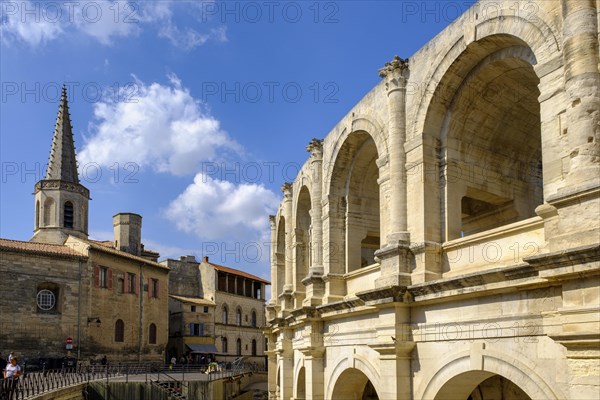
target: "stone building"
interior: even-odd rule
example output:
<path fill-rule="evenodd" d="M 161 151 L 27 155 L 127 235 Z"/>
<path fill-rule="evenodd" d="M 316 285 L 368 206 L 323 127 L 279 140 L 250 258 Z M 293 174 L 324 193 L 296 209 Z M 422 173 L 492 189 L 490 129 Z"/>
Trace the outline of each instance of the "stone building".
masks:
<path fill-rule="evenodd" d="M 202 356 L 213 358 L 218 351 L 215 345 L 215 305 L 214 299 L 204 298 L 200 289 L 200 275 L 199 264 L 194 256 L 182 256 L 179 260 L 167 259 L 160 263 L 170 268 L 169 285 L 169 340 L 167 352 L 167 358 L 176 357 L 177 361 L 182 357 L 191 356 L 194 362 L 199 362 Z"/>
<path fill-rule="evenodd" d="M 193 256 L 185 256 L 178 260 L 166 260 L 161 263 L 170 268 L 169 289 L 171 296 L 171 331 L 173 344 L 178 338 L 177 332 L 181 331 L 185 341 L 194 336 L 195 344 L 203 344 L 199 346 L 169 346 L 170 352 L 174 353 L 176 349 L 182 349 L 184 353 L 177 353 L 177 357 L 188 353 L 209 355 L 218 361 L 231 362 L 239 357 L 243 357 L 243 362 L 250 364 L 256 362 L 259 367 L 265 367 L 265 338 L 262 330 L 265 325 L 265 292 L 268 281 L 245 272 L 210 262 L 207 256 L 199 264 Z M 187 318 L 193 317 L 191 313 L 212 315 L 212 320 L 201 325 L 204 340 L 198 341 L 196 328 L 189 325 L 182 326 L 180 319 L 185 317 L 182 312 L 187 313 Z M 210 307 L 207 312 L 205 307 Z M 192 313 L 192 307 L 196 307 Z"/>
<path fill-rule="evenodd" d="M 35 211 L 34 234 L 30 242 L 0 239 L 0 348 L 13 350 L 28 359 L 62 357 L 68 354 L 81 359 L 96 358 L 105 355 L 112 361 L 123 360 L 151 360 L 162 361 L 168 337 L 167 298 L 169 268 L 157 263 L 158 254 L 144 249 L 141 240 L 142 216 L 124 212 L 113 217 L 114 241 L 96 241 L 88 239 L 88 211 L 89 191 L 79 181 L 66 90 L 63 88 L 46 177 L 35 185 Z"/>
<path fill-rule="evenodd" d="M 309 157 L 294 182 L 282 185 L 284 197 L 276 216 L 271 217 L 272 296 L 267 305 L 269 380 L 270 397 L 280 399 L 582 399 L 598 398 L 600 387 L 600 281 L 600 84 L 598 35 L 600 2 L 596 0 L 551 0 L 523 2 L 481 0 L 407 60 L 396 57 L 378 72 L 383 79 L 323 138 L 308 144 Z"/>

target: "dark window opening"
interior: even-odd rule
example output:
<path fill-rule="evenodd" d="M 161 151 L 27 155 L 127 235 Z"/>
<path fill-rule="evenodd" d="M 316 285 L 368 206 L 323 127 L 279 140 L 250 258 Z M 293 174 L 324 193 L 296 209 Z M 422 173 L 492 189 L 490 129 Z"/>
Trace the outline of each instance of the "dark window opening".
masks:
<path fill-rule="evenodd" d="M 64 207 L 63 224 L 65 228 L 73 228 L 74 226 L 74 216 L 73 205 L 71 202 L 67 201 L 64 205 Z"/>

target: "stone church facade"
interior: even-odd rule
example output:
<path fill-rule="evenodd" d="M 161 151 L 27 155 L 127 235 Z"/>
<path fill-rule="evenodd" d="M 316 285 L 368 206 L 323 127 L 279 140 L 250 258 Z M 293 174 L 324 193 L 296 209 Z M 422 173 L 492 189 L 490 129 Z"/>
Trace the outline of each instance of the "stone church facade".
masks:
<path fill-rule="evenodd" d="M 142 216 L 130 213 L 121 213 L 114 216 L 112 222 L 114 233 L 114 241 L 96 241 L 88 238 L 88 203 L 91 193 L 79 181 L 66 89 L 63 90 L 55 127 L 47 173 L 44 179 L 35 185 L 35 203 L 34 234 L 30 241 L 0 239 L 0 349 L 5 353 L 13 351 L 24 361 L 36 363 L 41 358 L 60 358 L 68 356 L 82 360 L 99 359 L 106 354 L 109 361 L 163 361 L 168 337 L 168 278 L 169 268 L 158 263 L 159 254 L 144 249 L 141 239 Z"/>
<path fill-rule="evenodd" d="M 308 144 L 309 157 L 294 182 L 283 184 L 284 199 L 271 222 L 272 298 L 267 302 L 269 393 L 272 399 L 597 399 L 600 392 L 600 63 L 599 50 L 600 0 L 545 0 L 522 2 L 480 1 L 407 60 L 396 57 L 379 71 L 382 80 L 322 139 Z"/>

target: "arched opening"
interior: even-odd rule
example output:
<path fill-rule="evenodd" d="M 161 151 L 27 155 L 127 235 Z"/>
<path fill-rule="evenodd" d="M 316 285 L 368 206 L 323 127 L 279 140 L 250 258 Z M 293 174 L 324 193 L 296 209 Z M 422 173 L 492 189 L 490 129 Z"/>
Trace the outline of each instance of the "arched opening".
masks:
<path fill-rule="evenodd" d="M 157 329 L 155 324 L 153 323 L 152 322 L 149 326 L 149 344 L 156 344 L 157 340 Z"/>
<path fill-rule="evenodd" d="M 301 281 L 308 276 L 309 267 L 311 262 L 311 218 L 310 214 L 311 208 L 311 198 L 307 186 L 302 186 L 299 193 L 296 214 L 296 218 L 295 257 L 295 288 L 296 292 L 304 293 L 304 286 Z M 297 294 L 295 299 L 297 306 L 301 304 L 304 296 Z"/>
<path fill-rule="evenodd" d="M 257 343 L 255 339 L 253 339 L 251 345 L 251 352 L 252 356 L 256 356 L 257 354 Z"/>
<path fill-rule="evenodd" d="M 364 373 L 357 369 L 353 368 L 349 368 L 340 375 L 335 384 L 333 391 L 332 399 L 349 399 L 372 400 L 378 400 L 379 398 L 376 389 L 373 384 Z"/>
<path fill-rule="evenodd" d="M 253 310 L 251 314 L 251 326 L 254 328 L 258 327 L 257 326 L 257 316 L 256 311 Z"/>
<path fill-rule="evenodd" d="M 223 324 L 227 324 L 228 322 L 228 309 L 226 305 L 223 305 L 222 312 L 222 322 Z"/>
<path fill-rule="evenodd" d="M 236 354 L 237 356 L 241 356 L 242 354 L 242 343 L 240 338 L 238 338 L 236 342 Z"/>
<path fill-rule="evenodd" d="M 236 324 L 237 326 L 241 326 L 242 324 L 242 313 L 241 308 L 238 307 L 236 310 Z"/>
<path fill-rule="evenodd" d="M 36 201 L 35 216 L 35 229 L 38 229 L 40 225 L 40 201 L 38 200 Z"/>
<path fill-rule="evenodd" d="M 275 299 L 283 292 L 283 288 L 285 284 L 285 246 L 286 248 L 285 239 L 285 217 L 280 217 L 280 218 L 277 230 L 277 240 L 275 258 L 276 258 L 277 272 L 276 287 L 272 290 L 276 290 L 276 294 Z"/>
<path fill-rule="evenodd" d="M 124 342 L 124 330 L 125 332 L 124 326 L 124 322 L 120 319 L 118 319 L 115 323 L 115 327 L 114 338 L 115 342 Z"/>
<path fill-rule="evenodd" d="M 506 400 L 531 400 L 530 396 L 528 395 L 514 383 L 505 377 L 485 371 L 470 371 L 457 375 L 444 384 L 435 397 L 436 400 L 485 400 L 489 399 Z"/>
<path fill-rule="evenodd" d="M 302 400 L 306 398 L 306 382 L 305 371 L 305 367 L 301 367 L 298 376 L 296 390 L 296 394 L 295 399 Z"/>
<path fill-rule="evenodd" d="M 338 242 L 339 258 L 344 267 L 341 272 L 350 272 L 375 263 L 374 256 L 375 251 L 380 248 L 380 206 L 379 169 L 377 165 L 378 153 L 376 145 L 372 137 L 365 132 L 357 132 L 350 135 L 341 147 L 336 159 L 333 172 L 330 192 L 333 200 L 330 204 L 331 231 L 330 236 L 334 244 Z"/>
<path fill-rule="evenodd" d="M 63 227 L 66 228 L 71 228 L 71 230 L 74 226 L 74 212 L 73 203 L 69 201 L 68 201 L 64 203 L 63 216 Z"/>
<path fill-rule="evenodd" d="M 44 202 L 43 213 L 43 226 L 46 227 L 54 225 L 56 209 L 55 211 L 55 203 L 53 199 L 51 198 L 46 198 Z"/>
<path fill-rule="evenodd" d="M 507 35 L 495 35 L 471 44 L 449 69 L 436 89 L 425 123 L 424 135 L 438 137 L 440 145 L 436 150 L 440 168 L 441 219 L 442 223 L 441 240 L 447 241 L 496 228 L 533 217 L 535 208 L 543 202 L 541 128 L 539 79 L 533 68 L 537 61 L 531 49 L 518 38 Z"/>
<path fill-rule="evenodd" d="M 223 354 L 227 354 L 228 352 L 228 341 L 226 337 L 222 337 L 222 352 Z"/>

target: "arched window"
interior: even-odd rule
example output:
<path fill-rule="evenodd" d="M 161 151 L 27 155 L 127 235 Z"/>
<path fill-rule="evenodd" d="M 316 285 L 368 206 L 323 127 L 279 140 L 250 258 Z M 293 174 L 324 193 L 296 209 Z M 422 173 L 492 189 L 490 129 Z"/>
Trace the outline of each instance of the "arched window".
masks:
<path fill-rule="evenodd" d="M 115 324 L 115 342 L 124 342 L 124 322 L 120 319 L 118 319 Z"/>
<path fill-rule="evenodd" d="M 242 343 L 240 338 L 237 339 L 236 348 L 236 354 L 237 356 L 241 356 L 242 352 Z"/>
<path fill-rule="evenodd" d="M 257 327 L 257 318 L 256 313 L 253 309 L 251 316 L 251 326 L 255 328 Z"/>
<path fill-rule="evenodd" d="M 157 332 L 156 325 L 153 323 L 151 323 L 149 327 L 149 344 L 156 344 L 157 338 Z"/>
<path fill-rule="evenodd" d="M 241 308 L 238 307 L 236 311 L 236 325 L 241 326 L 242 322 L 242 315 Z"/>
<path fill-rule="evenodd" d="M 74 213 L 73 204 L 69 201 L 68 201 L 64 203 L 63 224 L 64 228 L 73 228 L 74 226 Z"/>
<path fill-rule="evenodd" d="M 257 343 L 255 339 L 253 339 L 252 342 L 252 347 L 251 349 L 252 353 L 250 353 L 254 356 L 258 355 L 257 354 Z"/>
<path fill-rule="evenodd" d="M 35 229 L 38 229 L 40 225 L 40 204 L 39 199 L 37 202 L 36 200 L 35 218 Z"/>
<path fill-rule="evenodd" d="M 228 342 L 226 337 L 223 337 L 222 340 L 222 352 L 223 354 L 227 354 L 228 352 Z"/>
<path fill-rule="evenodd" d="M 49 197 L 44 201 L 43 210 L 43 226 L 46 227 L 50 226 L 54 226 L 56 222 L 55 211 L 55 203 L 53 199 Z"/>
<path fill-rule="evenodd" d="M 223 324 L 227 324 L 228 322 L 228 309 L 226 305 L 224 305 L 222 311 L 222 322 Z"/>

